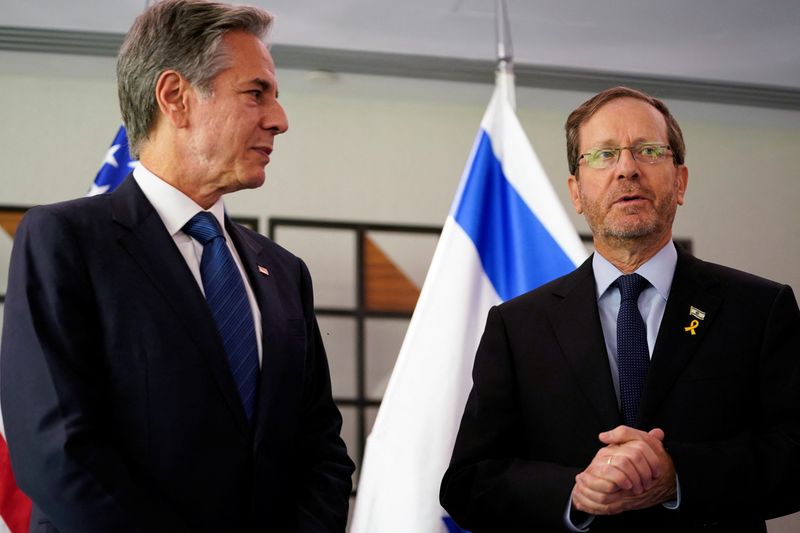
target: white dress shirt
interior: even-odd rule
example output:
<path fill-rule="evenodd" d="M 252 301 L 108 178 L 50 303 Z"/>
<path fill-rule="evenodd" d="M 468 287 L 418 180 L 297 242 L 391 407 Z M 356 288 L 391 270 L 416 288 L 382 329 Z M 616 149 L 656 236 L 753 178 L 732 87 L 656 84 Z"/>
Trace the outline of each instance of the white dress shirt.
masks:
<path fill-rule="evenodd" d="M 133 171 L 133 177 L 161 219 L 187 264 L 200 289 L 204 293 L 200 269 L 203 247 L 201 243 L 182 231 L 183 226 L 195 215 L 204 210 L 182 192 L 155 175 L 140 163 Z M 244 284 L 253 317 L 258 350 L 259 366 L 262 359 L 262 341 L 261 314 L 240 257 L 231 240 L 224 223 L 224 204 L 221 197 L 208 211 L 215 217 L 223 231 L 227 245 L 238 268 Z"/>

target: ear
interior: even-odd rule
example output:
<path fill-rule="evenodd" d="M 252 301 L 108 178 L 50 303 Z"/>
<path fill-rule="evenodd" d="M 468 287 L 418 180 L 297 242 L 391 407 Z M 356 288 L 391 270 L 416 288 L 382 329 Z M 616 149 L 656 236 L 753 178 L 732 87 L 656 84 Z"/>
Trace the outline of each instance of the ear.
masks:
<path fill-rule="evenodd" d="M 688 168 L 684 165 L 679 165 L 676 169 L 677 171 L 676 176 L 677 198 L 677 205 L 683 205 L 684 203 L 685 193 L 687 188 L 688 182 Z"/>
<path fill-rule="evenodd" d="M 568 187 L 570 195 L 571 200 L 576 213 L 581 214 L 583 213 L 583 209 L 582 204 L 580 197 L 580 186 L 578 182 L 578 178 L 574 175 L 570 175 L 568 179 Z"/>
<path fill-rule="evenodd" d="M 185 78 L 178 72 L 174 70 L 166 70 L 160 74 L 156 83 L 155 95 L 157 104 L 162 115 L 176 128 L 184 128 L 188 121 L 188 104 L 194 90 Z"/>

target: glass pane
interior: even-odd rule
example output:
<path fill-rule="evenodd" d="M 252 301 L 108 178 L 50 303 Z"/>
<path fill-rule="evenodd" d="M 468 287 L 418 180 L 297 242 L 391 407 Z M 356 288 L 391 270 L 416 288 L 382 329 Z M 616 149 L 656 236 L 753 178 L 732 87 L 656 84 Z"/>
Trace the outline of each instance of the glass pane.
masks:
<path fill-rule="evenodd" d="M 285 226 L 281 225 L 275 228 L 275 240 L 305 261 L 308 266 L 314 281 L 315 306 L 353 309 L 356 304 L 356 233 L 351 230 L 325 229 Z"/>
<path fill-rule="evenodd" d="M 370 399 L 382 399 L 408 326 L 409 320 L 404 318 L 400 319 L 390 318 L 371 318 L 366 320 L 365 334 L 366 338 L 366 396 Z"/>
<path fill-rule="evenodd" d="M 437 244 L 439 234 L 371 231 L 366 234 L 417 288 L 421 289 Z"/>
<path fill-rule="evenodd" d="M 318 315 L 317 317 L 330 368 L 333 394 L 334 398 L 345 398 L 354 399 L 357 393 L 356 380 L 356 322 L 355 318 Z"/>
<path fill-rule="evenodd" d="M 437 234 L 384 232 L 371 231 L 366 234 L 364 241 L 364 304 L 367 310 L 374 311 L 413 312 L 438 238 Z"/>

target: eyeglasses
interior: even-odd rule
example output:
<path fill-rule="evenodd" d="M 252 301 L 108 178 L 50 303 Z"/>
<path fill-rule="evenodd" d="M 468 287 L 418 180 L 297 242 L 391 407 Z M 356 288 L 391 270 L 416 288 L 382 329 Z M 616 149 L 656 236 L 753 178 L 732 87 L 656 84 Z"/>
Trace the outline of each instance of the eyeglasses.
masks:
<path fill-rule="evenodd" d="M 643 163 L 654 164 L 664 160 L 667 156 L 667 151 L 671 151 L 671 147 L 667 145 L 651 144 L 645 143 L 627 147 L 607 148 L 597 148 L 580 155 L 578 162 L 585 160 L 588 167 L 596 169 L 605 169 L 615 165 L 619 161 L 622 150 L 629 150 L 634 160 Z"/>

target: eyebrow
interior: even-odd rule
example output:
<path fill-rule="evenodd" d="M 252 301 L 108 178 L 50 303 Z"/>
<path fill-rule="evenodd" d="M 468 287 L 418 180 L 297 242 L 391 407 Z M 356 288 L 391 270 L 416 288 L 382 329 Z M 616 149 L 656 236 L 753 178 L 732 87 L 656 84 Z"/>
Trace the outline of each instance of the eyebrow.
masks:
<path fill-rule="evenodd" d="M 267 91 L 271 89 L 274 85 L 272 82 L 265 79 L 259 78 L 255 78 L 249 82 L 258 86 L 263 91 Z M 275 97 L 278 98 L 279 92 L 276 86 L 275 91 Z"/>
<path fill-rule="evenodd" d="M 610 139 L 604 139 L 604 140 L 594 143 L 588 149 L 603 147 L 601 148 L 615 147 L 620 146 L 619 141 Z M 638 137 L 632 141 L 631 146 L 642 144 L 668 144 L 668 142 L 649 138 L 645 137 Z"/>
<path fill-rule="evenodd" d="M 256 78 L 248 82 L 257 85 L 263 90 L 267 90 L 267 89 L 271 88 L 272 84 L 268 81 L 264 79 L 258 78 Z"/>

